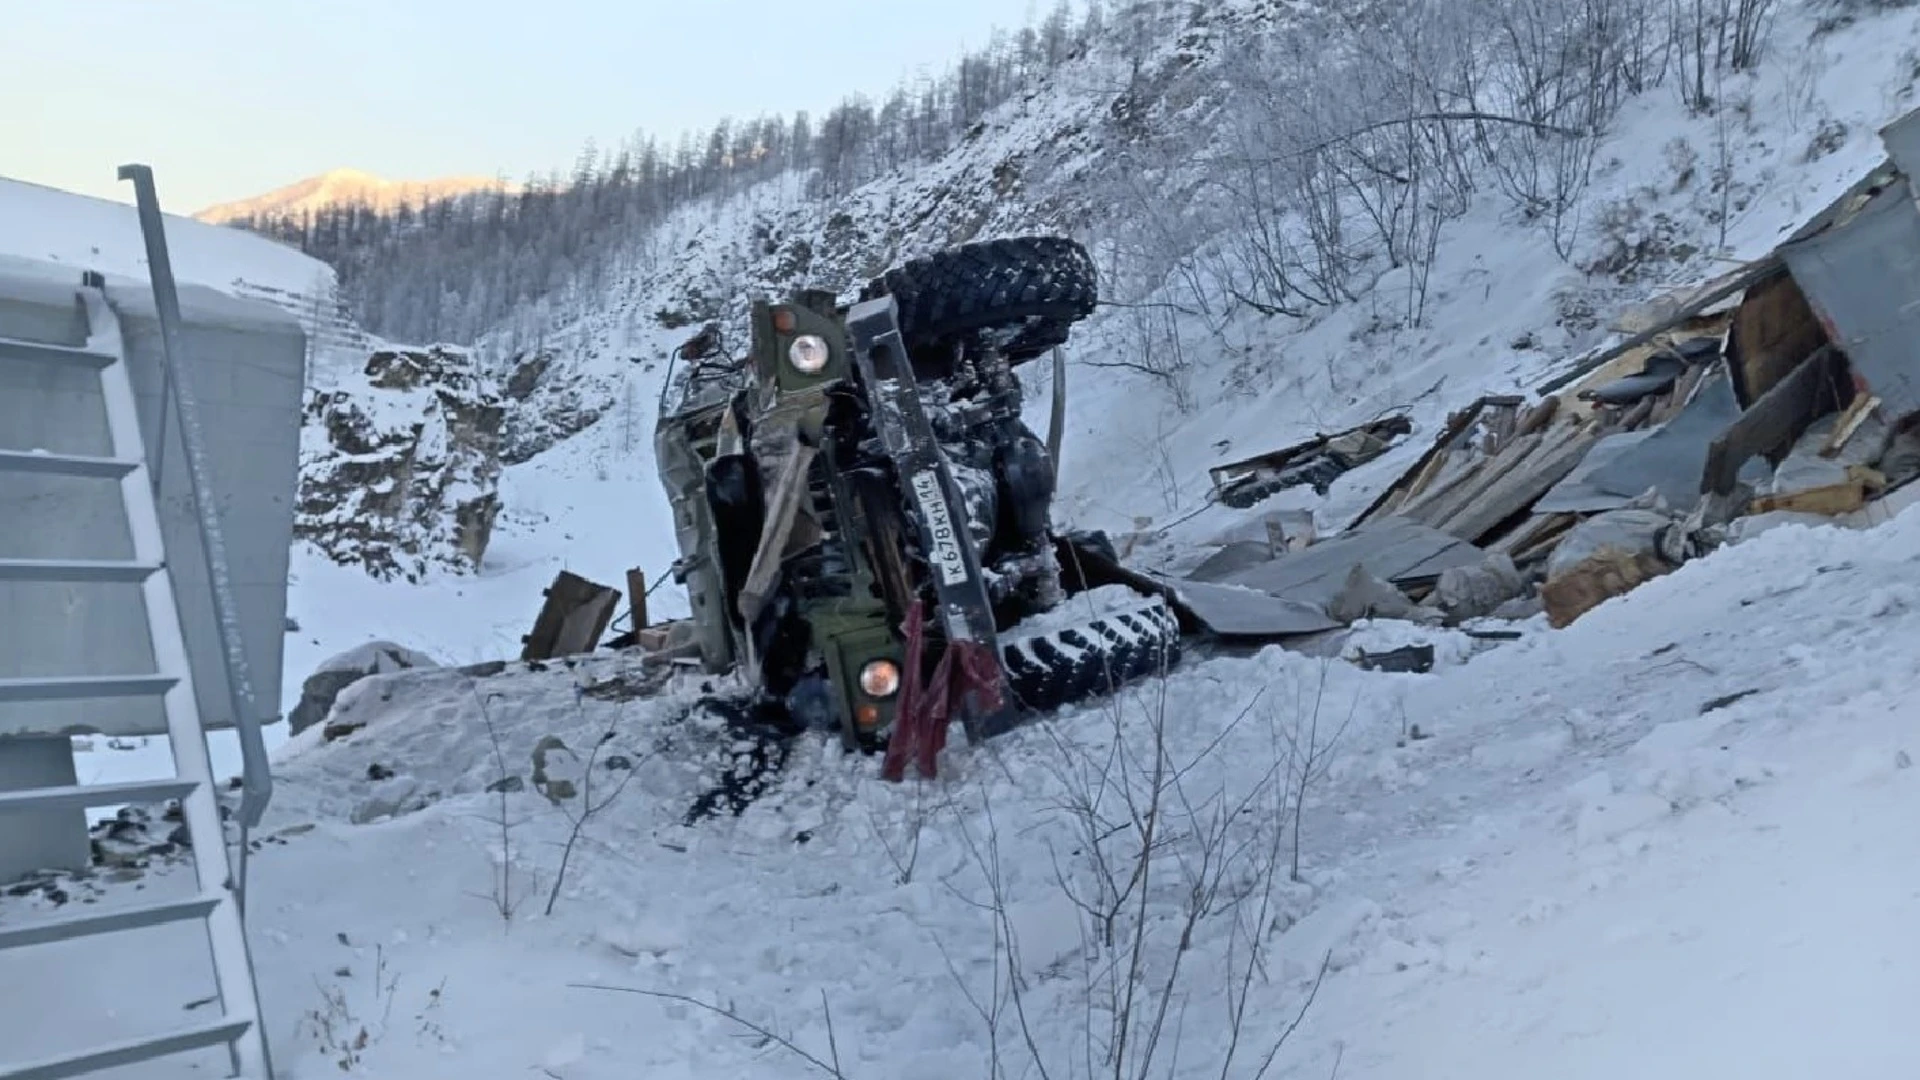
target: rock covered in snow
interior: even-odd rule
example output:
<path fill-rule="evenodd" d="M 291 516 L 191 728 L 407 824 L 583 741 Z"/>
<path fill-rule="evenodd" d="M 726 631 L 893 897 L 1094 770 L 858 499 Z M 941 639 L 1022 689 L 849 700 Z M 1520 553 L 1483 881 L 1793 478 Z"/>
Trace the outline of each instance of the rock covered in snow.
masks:
<path fill-rule="evenodd" d="M 419 581 L 432 566 L 464 571 L 479 566 L 501 505 L 497 490 L 505 409 L 497 393 L 465 350 L 438 344 L 426 349 L 384 349 L 371 354 L 361 374 L 364 382 L 315 393 L 308 401 L 295 532 L 343 565 L 360 565 L 377 578 Z"/>
<path fill-rule="evenodd" d="M 509 403 L 501 434 L 501 461 L 508 466 L 524 462 L 591 426 L 609 411 L 614 401 L 610 392 L 582 375 L 577 366 L 556 366 L 556 353 L 544 350 L 514 358 L 502 389 Z"/>
<path fill-rule="evenodd" d="M 374 641 L 356 647 L 324 661 L 304 682 L 299 702 L 289 715 L 290 734 L 296 734 L 325 720 L 341 692 L 367 676 L 417 668 L 438 668 L 438 662 L 424 654 L 388 641 Z"/>

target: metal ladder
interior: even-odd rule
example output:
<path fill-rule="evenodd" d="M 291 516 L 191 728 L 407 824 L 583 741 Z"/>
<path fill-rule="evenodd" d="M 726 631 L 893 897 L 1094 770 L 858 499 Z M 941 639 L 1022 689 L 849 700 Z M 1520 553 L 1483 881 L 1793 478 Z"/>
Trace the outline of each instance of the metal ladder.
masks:
<path fill-rule="evenodd" d="M 196 1025 L 92 1047 L 33 1062 L 6 1062 L 6 1047 L 0 1045 L 0 1080 L 59 1080 L 226 1044 L 234 1078 L 271 1080 L 272 1070 L 244 924 L 240 884 L 232 870 L 215 789 L 215 781 L 168 564 L 150 464 L 116 321 L 99 288 L 84 290 L 94 335 L 87 347 L 75 348 L 0 338 L 0 359 L 87 367 L 98 370 L 111 442 L 110 457 L 0 451 L 0 471 L 117 481 L 132 540 L 132 558 L 124 561 L 0 559 L 0 579 L 17 581 L 140 584 L 155 662 L 154 674 L 0 679 L 0 702 L 46 702 L 161 696 L 177 775 L 167 779 L 0 792 L 0 814 L 180 800 L 199 889 L 192 897 L 62 915 L 19 925 L 0 925 L 0 951 L 197 920 L 206 926 L 221 1015 Z M 189 388 L 175 385 L 175 404 L 182 404 Z M 256 818 L 261 807 L 250 807 L 241 819 Z M 159 293 L 165 249 L 154 282 Z"/>

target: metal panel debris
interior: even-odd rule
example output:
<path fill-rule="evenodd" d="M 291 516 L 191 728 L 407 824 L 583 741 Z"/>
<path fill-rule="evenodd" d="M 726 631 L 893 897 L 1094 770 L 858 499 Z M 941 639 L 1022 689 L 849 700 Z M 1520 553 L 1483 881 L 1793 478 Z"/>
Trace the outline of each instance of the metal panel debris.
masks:
<path fill-rule="evenodd" d="M 1309 486 L 1324 495 L 1334 479 L 1357 466 L 1376 459 L 1401 438 L 1411 433 L 1412 427 L 1409 417 L 1397 413 L 1333 435 L 1318 435 L 1306 442 L 1210 469 L 1216 497 L 1227 506 L 1244 509 L 1284 489 L 1297 486 Z"/>
<path fill-rule="evenodd" d="M 1400 586 L 1432 583 L 1446 568 L 1480 565 L 1485 554 L 1470 544 L 1432 528 L 1404 518 L 1391 518 L 1327 539 L 1304 550 L 1240 572 L 1224 580 L 1224 584 L 1240 585 L 1323 609 L 1337 597 L 1354 567 L 1359 566 L 1378 577 Z"/>
<path fill-rule="evenodd" d="M 1829 338 L 1844 352 L 1857 379 L 1881 400 L 1889 415 L 1900 419 L 1920 411 L 1920 212 L 1908 181 L 1904 177 L 1874 193 L 1857 213 L 1827 231 L 1783 248 L 1785 259 L 1802 291 L 1827 328 Z"/>
<path fill-rule="evenodd" d="M 1653 489 L 1673 511 L 1684 514 L 1691 511 L 1700 498 L 1702 470 L 1713 441 L 1741 415 L 1730 380 L 1721 372 L 1715 372 L 1674 417 L 1639 443 L 1594 469 L 1587 481 L 1594 488 L 1629 500 Z"/>

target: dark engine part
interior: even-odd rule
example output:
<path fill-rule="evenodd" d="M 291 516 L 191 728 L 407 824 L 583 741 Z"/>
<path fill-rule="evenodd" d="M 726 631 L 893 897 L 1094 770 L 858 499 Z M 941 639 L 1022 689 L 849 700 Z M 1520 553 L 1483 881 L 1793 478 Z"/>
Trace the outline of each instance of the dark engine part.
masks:
<path fill-rule="evenodd" d="M 765 515 L 764 493 L 760 473 L 755 461 L 748 455 L 731 455 L 711 461 L 706 474 L 706 496 L 713 516 L 723 589 L 725 618 L 737 622 L 739 594 L 752 563 Z"/>
<path fill-rule="evenodd" d="M 1050 532 L 1050 510 L 1056 483 L 1055 468 L 1044 444 L 1022 426 L 1019 431 L 996 449 L 994 473 L 998 482 L 997 494 L 999 507 L 998 534 L 1000 544 L 1007 550 L 1027 552 L 1043 550 Z"/>
<path fill-rule="evenodd" d="M 794 597 L 791 585 L 783 584 L 774 593 L 748 629 L 760 664 L 760 683 L 765 692 L 777 698 L 783 698 L 793 692 L 807 672 L 811 638 L 810 626 Z"/>

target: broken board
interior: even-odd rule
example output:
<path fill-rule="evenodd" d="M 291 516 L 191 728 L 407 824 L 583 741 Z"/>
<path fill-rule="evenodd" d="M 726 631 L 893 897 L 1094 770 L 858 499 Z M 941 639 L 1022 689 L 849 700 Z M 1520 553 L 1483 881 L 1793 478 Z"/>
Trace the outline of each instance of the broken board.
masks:
<path fill-rule="evenodd" d="M 621 594 L 619 590 L 600 585 L 563 569 L 543 593 L 545 600 L 531 632 L 523 637 L 522 660 L 540 660 L 588 652 L 594 649 L 612 619 Z"/>

